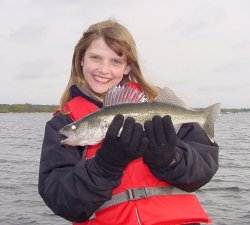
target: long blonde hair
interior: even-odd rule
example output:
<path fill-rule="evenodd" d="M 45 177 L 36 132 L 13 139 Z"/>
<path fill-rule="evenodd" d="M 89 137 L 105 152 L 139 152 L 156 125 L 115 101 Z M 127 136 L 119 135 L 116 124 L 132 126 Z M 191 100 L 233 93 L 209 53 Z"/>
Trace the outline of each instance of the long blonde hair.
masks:
<path fill-rule="evenodd" d="M 72 85 L 76 85 L 78 87 L 82 90 L 86 90 L 92 97 L 102 102 L 103 96 L 93 92 L 85 80 L 82 69 L 81 64 L 82 60 L 87 49 L 90 45 L 92 41 L 98 38 L 102 37 L 106 43 L 117 55 L 121 56 L 125 54 L 127 58 L 127 61 L 131 68 L 129 76 L 124 76 L 120 84 L 131 82 L 135 82 L 139 84 L 148 98 L 150 100 L 154 99 L 157 94 L 159 90 L 157 87 L 150 84 L 145 80 L 142 74 L 138 60 L 136 48 L 136 45 L 131 35 L 127 29 L 122 25 L 113 19 L 109 19 L 92 25 L 84 32 L 82 38 L 78 42 L 75 48 L 72 61 L 71 74 L 66 88 L 61 98 L 60 105 L 60 109 L 62 113 L 66 113 L 64 107 L 65 103 L 71 99 L 72 99 L 70 88 Z"/>

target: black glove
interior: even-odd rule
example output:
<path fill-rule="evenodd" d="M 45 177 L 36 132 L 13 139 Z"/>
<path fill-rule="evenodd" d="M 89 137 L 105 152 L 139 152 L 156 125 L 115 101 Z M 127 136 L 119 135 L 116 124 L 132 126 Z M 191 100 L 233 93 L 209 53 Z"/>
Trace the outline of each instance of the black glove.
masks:
<path fill-rule="evenodd" d="M 97 163 L 103 170 L 109 174 L 114 175 L 121 175 L 123 171 L 129 162 L 143 155 L 148 145 L 148 140 L 143 134 L 143 128 L 141 124 L 135 122 L 134 118 L 130 117 L 126 118 L 120 136 L 118 137 L 119 132 L 124 120 L 124 116 L 118 113 L 114 118 L 107 131 L 106 136 L 103 142 L 102 147 L 98 150 L 96 154 L 95 159 Z"/>
<path fill-rule="evenodd" d="M 159 116 L 154 116 L 151 121 L 146 121 L 144 125 L 145 129 L 146 135 L 149 141 L 149 146 L 145 153 L 143 157 L 144 162 L 152 169 L 157 169 L 166 168 L 173 160 L 175 156 L 175 151 L 177 140 L 177 136 L 170 116 L 168 115 L 162 118 Z"/>

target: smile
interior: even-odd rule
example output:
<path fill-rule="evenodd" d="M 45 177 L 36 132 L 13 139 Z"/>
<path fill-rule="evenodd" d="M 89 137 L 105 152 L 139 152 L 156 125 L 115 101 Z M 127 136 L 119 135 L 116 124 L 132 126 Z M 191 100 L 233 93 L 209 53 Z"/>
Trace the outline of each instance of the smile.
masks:
<path fill-rule="evenodd" d="M 102 77 L 95 75 L 94 78 L 94 80 L 99 81 L 97 82 L 107 83 L 112 80 L 109 78 Z"/>

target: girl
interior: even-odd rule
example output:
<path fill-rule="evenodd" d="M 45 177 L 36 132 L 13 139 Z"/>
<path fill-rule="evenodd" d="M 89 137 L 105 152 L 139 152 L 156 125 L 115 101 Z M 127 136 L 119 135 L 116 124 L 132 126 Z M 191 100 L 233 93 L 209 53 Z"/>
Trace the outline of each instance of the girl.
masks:
<path fill-rule="evenodd" d="M 207 223 L 211 221 L 203 209 L 193 192 L 210 181 L 218 169 L 218 145 L 211 142 L 201 127 L 195 123 L 182 124 L 177 134 L 171 120 L 171 117 L 167 115 L 163 117 L 155 116 L 144 124 L 144 128 L 131 117 L 124 120 L 123 115 L 118 114 L 113 120 L 102 143 L 83 147 L 63 145 L 58 131 L 66 125 L 97 110 L 103 106 L 103 96 L 111 88 L 119 84 L 142 90 L 150 102 L 158 95 L 160 89 L 146 82 L 141 72 L 137 57 L 135 42 L 126 28 L 114 20 L 108 20 L 91 25 L 76 45 L 73 57 L 71 75 L 67 86 L 61 99 L 60 109 L 46 125 L 41 155 L 39 177 L 39 193 L 49 208 L 56 214 L 76 224 L 89 225 L 133 225 L 137 224 L 150 225 L 187 224 Z M 121 127 L 123 127 L 120 135 L 118 135 Z"/>

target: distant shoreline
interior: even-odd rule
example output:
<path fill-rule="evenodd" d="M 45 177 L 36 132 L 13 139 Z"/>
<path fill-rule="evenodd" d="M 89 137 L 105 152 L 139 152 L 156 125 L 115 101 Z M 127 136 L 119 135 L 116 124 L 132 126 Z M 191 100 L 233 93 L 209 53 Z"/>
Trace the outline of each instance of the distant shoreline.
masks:
<path fill-rule="evenodd" d="M 36 105 L 30 104 L 26 103 L 28 104 L 0 104 L 0 113 L 20 113 L 25 112 L 29 113 L 38 112 L 53 112 L 60 106 L 56 105 Z M 221 113 L 225 114 L 230 113 L 249 112 L 250 112 L 250 108 L 239 108 L 241 109 L 235 108 L 222 108 L 221 111 Z"/>
<path fill-rule="evenodd" d="M 29 113 L 38 112 L 53 112 L 60 106 L 54 105 L 42 105 L 24 104 L 0 104 L 0 113 L 20 113 L 25 112 Z"/>

